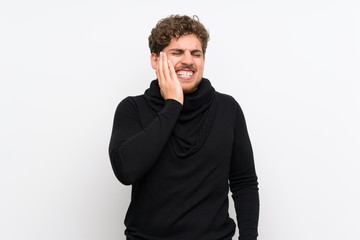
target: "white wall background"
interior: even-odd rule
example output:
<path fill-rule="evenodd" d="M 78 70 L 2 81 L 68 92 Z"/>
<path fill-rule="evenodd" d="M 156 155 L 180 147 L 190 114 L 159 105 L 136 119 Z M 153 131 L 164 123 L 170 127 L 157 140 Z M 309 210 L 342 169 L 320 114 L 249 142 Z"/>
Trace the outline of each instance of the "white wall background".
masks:
<path fill-rule="evenodd" d="M 155 75 L 150 66 L 147 38 L 158 20 L 173 13 L 197 15 L 210 31 L 211 39 L 209 43 L 204 76 L 210 79 L 217 90 L 233 95 L 240 103 L 246 116 L 255 154 L 261 193 L 260 240 L 345 240 L 359 238 L 360 200 L 359 183 L 360 139 L 360 2 L 356 0 L 286 0 L 200 1 L 170 1 L 62 0 L 44 1 L 6 0 L 0 2 L 0 120 L 0 239 L 82 240 L 123 239 L 123 221 L 130 197 L 130 188 L 120 184 L 113 175 L 107 151 L 115 108 L 124 96 L 142 94 Z"/>

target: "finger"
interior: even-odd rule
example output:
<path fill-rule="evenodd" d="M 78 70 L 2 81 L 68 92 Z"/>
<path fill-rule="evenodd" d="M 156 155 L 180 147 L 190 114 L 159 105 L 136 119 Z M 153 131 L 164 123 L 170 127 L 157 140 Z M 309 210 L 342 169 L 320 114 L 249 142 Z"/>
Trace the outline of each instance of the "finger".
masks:
<path fill-rule="evenodd" d="M 164 84 L 166 80 L 164 75 L 163 68 L 163 55 L 164 54 L 160 53 L 158 64 L 158 78 L 160 87 L 163 86 L 163 82 Z"/>
<path fill-rule="evenodd" d="M 169 69 L 168 62 L 167 58 L 166 53 L 163 53 L 163 59 L 162 64 L 163 70 L 162 68 L 164 76 L 166 81 L 171 80 Z"/>
<path fill-rule="evenodd" d="M 155 68 L 157 77 L 159 80 L 159 70 L 160 72 L 159 67 L 159 61 L 160 61 L 159 57 L 157 57 L 156 66 L 156 70 Z"/>
<path fill-rule="evenodd" d="M 168 64 L 171 78 L 174 79 L 178 80 L 177 75 L 173 66 L 170 60 L 168 60 Z"/>

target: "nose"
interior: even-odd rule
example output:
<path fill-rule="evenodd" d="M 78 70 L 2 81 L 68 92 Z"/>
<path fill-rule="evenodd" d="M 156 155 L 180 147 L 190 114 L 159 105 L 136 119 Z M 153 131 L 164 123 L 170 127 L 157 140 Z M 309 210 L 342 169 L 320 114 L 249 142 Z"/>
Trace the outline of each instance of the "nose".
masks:
<path fill-rule="evenodd" d="M 182 64 L 191 65 L 194 63 L 193 58 L 193 57 L 190 51 L 185 51 L 184 55 L 183 53 Z"/>

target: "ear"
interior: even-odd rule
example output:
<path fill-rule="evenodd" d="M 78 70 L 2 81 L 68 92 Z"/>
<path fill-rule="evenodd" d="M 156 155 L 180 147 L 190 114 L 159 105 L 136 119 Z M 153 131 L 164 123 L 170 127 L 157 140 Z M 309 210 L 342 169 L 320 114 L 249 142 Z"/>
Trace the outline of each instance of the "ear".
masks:
<path fill-rule="evenodd" d="M 155 53 L 152 53 L 150 57 L 151 59 L 151 65 L 153 69 L 156 69 L 158 57 Z"/>

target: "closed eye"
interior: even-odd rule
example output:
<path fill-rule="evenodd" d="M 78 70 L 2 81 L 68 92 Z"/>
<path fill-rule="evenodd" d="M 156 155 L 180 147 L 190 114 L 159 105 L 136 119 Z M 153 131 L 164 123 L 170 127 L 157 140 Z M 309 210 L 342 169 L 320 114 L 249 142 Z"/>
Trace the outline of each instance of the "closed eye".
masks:
<path fill-rule="evenodd" d="M 198 50 L 193 51 L 191 52 L 192 56 L 197 57 L 202 57 L 202 51 Z"/>

